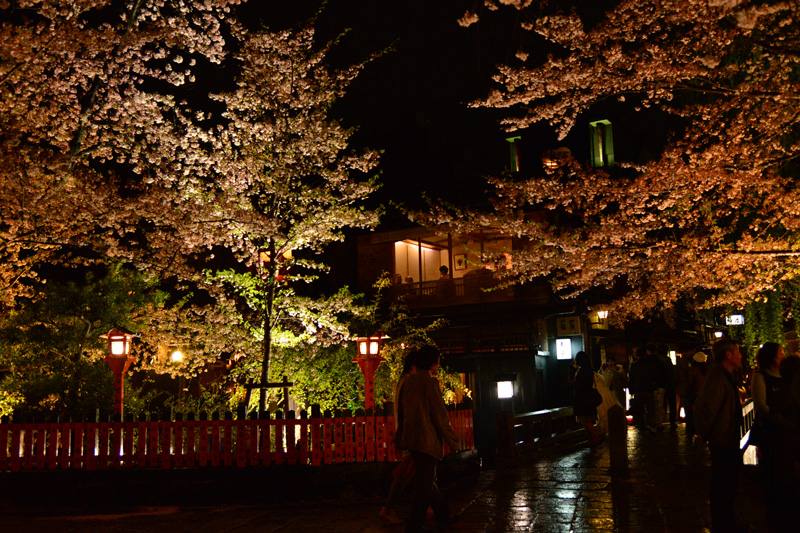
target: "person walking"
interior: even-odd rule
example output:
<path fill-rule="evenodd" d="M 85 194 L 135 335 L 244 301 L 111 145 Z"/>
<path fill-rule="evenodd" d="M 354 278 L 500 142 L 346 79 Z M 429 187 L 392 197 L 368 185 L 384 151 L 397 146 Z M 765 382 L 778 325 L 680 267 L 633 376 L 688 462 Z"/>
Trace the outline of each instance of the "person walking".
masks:
<path fill-rule="evenodd" d="M 602 440 L 595 427 L 597 419 L 597 407 L 602 401 L 602 397 L 595 387 L 595 374 L 591 366 L 590 358 L 585 351 L 579 351 L 576 355 L 574 364 L 575 370 L 572 380 L 574 388 L 573 405 L 573 413 L 586 430 L 590 447 L 601 444 Z"/>
<path fill-rule="evenodd" d="M 776 342 L 765 342 L 758 351 L 756 358 L 758 365 L 758 371 L 754 373 L 751 382 L 751 390 L 756 413 L 755 421 L 750 434 L 750 444 L 757 446 L 760 451 L 760 457 L 767 483 L 769 486 L 775 449 L 775 428 L 770 416 L 770 408 L 776 393 L 781 387 L 780 365 L 784 358 L 783 348 Z"/>
<path fill-rule="evenodd" d="M 416 351 L 414 358 L 416 372 L 406 378 L 399 392 L 399 398 L 397 439 L 398 447 L 402 450 L 409 450 L 416 470 L 411 480 L 412 506 L 406 525 L 405 532 L 417 532 L 422 531 L 428 507 L 432 506 L 438 526 L 446 526 L 451 520 L 450 511 L 436 484 L 436 468 L 438 461 L 443 458 L 443 443 L 447 444 L 452 452 L 458 451 L 458 443 L 444 404 L 438 380 L 432 376 L 438 371 L 440 355 L 439 350 L 432 346 L 425 346 Z"/>
<path fill-rule="evenodd" d="M 694 417 L 694 408 L 699 394 L 709 370 L 709 366 L 707 362 L 707 355 L 702 351 L 696 351 L 693 357 L 689 375 L 685 406 L 686 422 L 686 434 L 690 439 L 695 436 L 696 432 Z"/>
<path fill-rule="evenodd" d="M 413 462 L 409 450 L 402 450 L 401 455 L 401 460 L 393 473 L 393 479 L 386 502 L 379 512 L 380 517 L 391 524 L 398 525 L 403 523 L 396 512 L 397 504 L 404 490 L 410 482 L 413 472 Z M 416 372 L 416 366 L 415 362 L 417 351 L 411 351 L 404 359 L 401 374 L 396 384 L 394 392 L 394 410 L 395 430 L 397 434 L 399 420 L 398 414 L 400 391 L 407 377 Z"/>
<path fill-rule="evenodd" d="M 766 342 L 759 349 L 756 356 L 758 371 L 752 376 L 751 389 L 756 414 L 754 424 L 750 431 L 749 444 L 758 447 L 759 466 L 763 477 L 767 521 L 770 531 L 778 531 L 774 518 L 781 514 L 777 503 L 780 497 L 775 480 L 777 471 L 775 461 L 778 436 L 775 419 L 781 417 L 785 420 L 790 418 L 783 413 L 788 413 L 788 387 L 782 388 L 783 381 L 780 369 L 784 356 L 783 346 L 774 342 Z"/>
<path fill-rule="evenodd" d="M 654 353 L 651 349 L 640 348 L 637 352 L 639 360 L 631 368 L 629 375 L 629 384 L 631 392 L 635 395 L 637 410 L 644 428 L 651 433 L 656 433 L 658 428 L 657 422 L 656 399 L 656 391 L 663 386 L 663 375 L 662 368 Z"/>
<path fill-rule="evenodd" d="M 677 403 L 676 408 L 678 422 L 683 418 L 686 422 L 687 408 L 687 400 L 689 389 L 689 376 L 693 354 L 698 350 L 690 349 L 678 355 L 675 366 Z"/>
<path fill-rule="evenodd" d="M 606 367 L 602 375 L 608 388 L 616 398 L 618 403 L 625 409 L 626 404 L 626 389 L 628 386 L 628 380 L 627 376 L 620 365 L 618 365 L 614 357 L 610 355 L 607 359 Z"/>
<path fill-rule="evenodd" d="M 734 506 L 742 463 L 742 453 L 740 449 L 740 428 L 743 420 L 741 403 L 737 383 L 734 374 L 741 366 L 741 355 L 738 344 L 730 339 L 721 339 L 712 346 L 712 352 L 715 363 L 706 378 L 695 405 L 695 424 L 698 435 L 707 442 L 711 457 L 710 505 L 713 532 L 734 532 L 745 531 L 736 524 Z"/>
<path fill-rule="evenodd" d="M 800 384 L 800 357 L 793 355 L 782 358 L 779 368 L 781 377 L 779 389 L 773 393 L 770 399 L 770 418 L 775 431 L 775 444 L 772 462 L 772 471 L 768 478 L 769 485 L 765 483 L 765 494 L 767 530 L 771 532 L 788 532 L 797 530 L 797 513 L 794 507 L 800 496 L 798 473 L 800 462 L 800 407 L 798 391 Z"/>
<path fill-rule="evenodd" d="M 644 410 L 641 404 L 641 399 L 637 394 L 639 379 L 639 360 L 645 356 L 645 349 L 641 347 L 635 350 L 632 355 L 632 359 L 629 365 L 628 372 L 628 388 L 630 396 L 630 410 L 633 417 L 633 421 L 636 427 L 643 431 L 646 426 L 644 414 Z"/>
<path fill-rule="evenodd" d="M 664 394 L 663 403 L 657 406 L 658 411 L 663 415 L 668 409 L 669 413 L 668 418 L 671 430 L 677 428 L 677 420 L 676 381 L 676 376 L 675 367 L 669 355 L 669 350 L 667 344 L 659 344 L 656 348 L 656 355 L 663 369 L 663 376 Z"/>

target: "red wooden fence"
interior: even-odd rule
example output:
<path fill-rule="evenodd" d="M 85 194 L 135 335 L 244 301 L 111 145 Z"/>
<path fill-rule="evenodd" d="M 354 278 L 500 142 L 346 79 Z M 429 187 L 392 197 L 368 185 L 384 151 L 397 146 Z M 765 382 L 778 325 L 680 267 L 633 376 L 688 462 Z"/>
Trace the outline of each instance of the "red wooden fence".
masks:
<path fill-rule="evenodd" d="M 291 411 L 286 417 L 234 420 L 230 415 L 223 420 L 38 423 L 0 423 L 0 472 L 54 469 L 179 468 L 227 466 L 240 467 L 274 465 L 315 465 L 360 462 L 391 462 L 397 460 L 392 442 L 394 435 L 394 417 L 377 415 L 324 416 L 308 418 L 304 411 L 298 420 Z M 472 409 L 450 411 L 450 418 L 462 450 L 474 448 Z"/>

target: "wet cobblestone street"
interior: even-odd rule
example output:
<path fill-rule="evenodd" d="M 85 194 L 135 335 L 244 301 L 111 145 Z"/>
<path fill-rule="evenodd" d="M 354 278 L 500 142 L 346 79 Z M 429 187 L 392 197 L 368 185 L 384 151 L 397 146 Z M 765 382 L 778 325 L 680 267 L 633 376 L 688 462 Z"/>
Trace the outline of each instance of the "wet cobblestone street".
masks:
<path fill-rule="evenodd" d="M 461 511 L 460 520 L 447 531 L 470 532 L 697 532 L 709 531 L 710 523 L 708 508 L 709 457 L 705 446 L 689 443 L 682 424 L 675 430 L 665 429 L 656 435 L 642 434 L 636 429 L 628 427 L 629 472 L 620 480 L 611 477 L 608 443 L 591 449 L 582 445 L 564 446 L 512 466 L 485 469 L 476 478 L 454 484 L 446 493 L 455 511 Z M 143 531 L 198 532 L 342 532 L 400 532 L 403 528 L 382 523 L 377 515 L 386 494 L 369 497 L 343 494 L 338 500 L 307 503 L 268 503 L 247 505 L 135 507 L 122 510 L 73 513 L 68 511 L 5 513 L 1 516 L 5 531 L 92 532 L 139 532 Z M 747 467 L 743 475 L 737 505 L 737 520 L 751 532 L 765 531 L 761 490 L 754 467 Z"/>
<path fill-rule="evenodd" d="M 666 531 L 683 532 L 709 531 L 710 521 L 708 506 L 709 456 L 705 446 L 690 443 L 681 424 L 675 431 L 666 429 L 657 435 L 644 434 L 633 428 L 628 428 L 629 473 L 621 479 L 612 479 L 607 444 L 592 449 L 584 447 L 554 453 L 524 465 L 485 472 L 481 477 L 474 498 L 465 509 L 460 531 L 528 532 L 608 531 L 631 532 Z M 740 512 L 737 517 L 742 525 L 752 531 L 764 531 L 763 502 L 754 467 L 747 467 L 743 476 L 737 503 Z"/>

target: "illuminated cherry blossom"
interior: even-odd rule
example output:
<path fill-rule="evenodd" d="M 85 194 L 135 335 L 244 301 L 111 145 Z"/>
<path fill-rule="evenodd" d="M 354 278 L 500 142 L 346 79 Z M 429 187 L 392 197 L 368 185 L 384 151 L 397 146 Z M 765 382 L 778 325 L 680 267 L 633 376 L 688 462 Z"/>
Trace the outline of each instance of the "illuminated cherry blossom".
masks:
<path fill-rule="evenodd" d="M 610 288 L 618 316 L 639 316 L 654 310 L 666 311 L 681 298 L 705 307 L 729 302 L 738 306 L 798 274 L 800 195 L 796 184 L 800 147 L 800 7 L 797 2 L 669 0 L 663 1 L 632 0 L 619 2 L 591 24 L 565 2 L 488 2 L 484 7 L 507 9 L 499 4 L 513 4 L 519 11 L 520 26 L 538 47 L 544 37 L 553 52 L 541 63 L 541 55 L 527 49 L 497 70 L 496 89 L 477 105 L 508 110 L 504 124 L 511 131 L 539 123 L 549 123 L 562 139 L 586 113 L 612 98 L 629 105 L 631 114 L 648 107 L 679 117 L 682 125 L 655 161 L 639 165 L 622 163 L 616 169 L 596 170 L 574 161 L 565 167 L 523 180 L 495 178 L 496 213 L 473 214 L 455 223 L 462 226 L 483 225 L 505 228 L 527 244 L 514 254 L 513 276 L 521 281 L 550 275 L 558 292 L 573 297 L 596 287 Z M 474 10 L 462 20 L 474 24 L 477 16 L 489 20 L 489 12 Z"/>

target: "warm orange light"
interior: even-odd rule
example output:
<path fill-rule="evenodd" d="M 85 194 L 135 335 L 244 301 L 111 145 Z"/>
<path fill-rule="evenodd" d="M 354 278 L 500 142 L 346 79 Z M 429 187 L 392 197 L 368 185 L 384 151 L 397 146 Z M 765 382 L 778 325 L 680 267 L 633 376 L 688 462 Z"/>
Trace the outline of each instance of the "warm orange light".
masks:
<path fill-rule="evenodd" d="M 259 255 L 261 261 L 267 263 L 271 260 L 269 251 L 262 251 Z M 284 260 L 288 260 L 292 258 L 292 250 L 286 250 L 280 257 Z"/>
<path fill-rule="evenodd" d="M 131 342 L 134 336 L 134 335 L 126 332 L 118 328 L 112 328 L 109 332 L 100 336 L 108 341 L 108 346 L 110 357 L 122 358 L 126 358 L 130 352 Z"/>
<path fill-rule="evenodd" d="M 379 356 L 382 346 L 382 340 L 388 337 L 379 332 L 377 332 L 371 336 L 365 337 L 360 337 L 356 338 L 357 347 L 358 353 L 360 358 Z"/>

